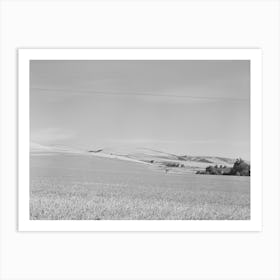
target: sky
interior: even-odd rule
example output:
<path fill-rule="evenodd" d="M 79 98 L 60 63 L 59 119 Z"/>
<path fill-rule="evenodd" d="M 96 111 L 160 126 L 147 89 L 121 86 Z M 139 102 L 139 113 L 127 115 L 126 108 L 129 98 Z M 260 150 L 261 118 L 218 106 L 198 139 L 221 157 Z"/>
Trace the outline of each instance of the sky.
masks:
<path fill-rule="evenodd" d="M 30 64 L 30 132 L 31 142 L 42 145 L 63 146 L 87 150 L 106 148 L 150 148 L 182 155 L 218 156 L 235 158 L 240 157 L 250 161 L 250 62 L 245 60 L 160 60 L 156 61 L 134 60 L 124 61 L 112 60 L 108 61 L 50 60 L 32 60 Z"/>

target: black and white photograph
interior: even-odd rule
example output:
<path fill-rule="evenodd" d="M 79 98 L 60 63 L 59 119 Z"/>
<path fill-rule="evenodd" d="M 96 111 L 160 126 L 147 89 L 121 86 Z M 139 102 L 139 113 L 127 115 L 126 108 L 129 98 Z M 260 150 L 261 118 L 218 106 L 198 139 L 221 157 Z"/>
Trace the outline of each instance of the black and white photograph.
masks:
<path fill-rule="evenodd" d="M 30 60 L 30 220 L 250 220 L 250 60 Z"/>
<path fill-rule="evenodd" d="M 237 0 L 129 1 L 118 0 L 100 1 L 65 0 L 61 1 L 2 0 L 0 4 L 0 128 L 1 132 L 0 197 L 0 279 L 11 280 L 212 280 L 280 280 L 279 266 L 280 222 L 279 200 L 280 140 L 280 0 Z"/>

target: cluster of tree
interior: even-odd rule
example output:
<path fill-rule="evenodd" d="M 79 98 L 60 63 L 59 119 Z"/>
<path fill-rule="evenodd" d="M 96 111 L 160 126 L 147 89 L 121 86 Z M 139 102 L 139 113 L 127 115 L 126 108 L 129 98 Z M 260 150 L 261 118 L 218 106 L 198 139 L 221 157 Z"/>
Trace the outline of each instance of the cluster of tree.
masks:
<path fill-rule="evenodd" d="M 184 164 L 182 164 L 175 162 L 164 162 L 164 165 L 167 167 L 179 167 L 183 168 L 184 166 Z"/>
<path fill-rule="evenodd" d="M 243 176 L 250 176 L 250 165 L 240 158 L 235 161 L 235 162 L 232 169 L 232 175 Z"/>
<path fill-rule="evenodd" d="M 184 164 L 176 162 L 171 162 L 165 161 L 167 162 L 162 162 L 160 163 L 164 166 L 162 167 L 175 168 L 184 168 L 185 166 Z M 148 161 L 144 161 L 152 164 L 156 163 L 155 162 L 154 160 L 150 160 Z M 157 163 L 159 163 L 158 161 Z"/>
<path fill-rule="evenodd" d="M 204 170 L 206 171 L 197 171 L 196 174 L 201 174 L 220 175 L 227 175 L 246 176 L 250 176 L 250 165 L 240 158 L 236 160 L 233 166 L 234 167 L 221 166 L 223 165 L 217 166 L 219 165 L 213 166 L 209 166 Z"/>

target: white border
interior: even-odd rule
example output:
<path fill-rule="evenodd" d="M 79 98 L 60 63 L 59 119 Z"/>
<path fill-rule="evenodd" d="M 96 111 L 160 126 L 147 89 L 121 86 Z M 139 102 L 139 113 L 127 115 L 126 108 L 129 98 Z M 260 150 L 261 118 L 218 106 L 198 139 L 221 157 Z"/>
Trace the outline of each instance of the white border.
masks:
<path fill-rule="evenodd" d="M 21 231 L 262 231 L 262 94 L 261 49 L 18 49 L 18 97 L 19 103 L 18 126 L 19 132 L 18 147 L 19 155 L 18 168 L 19 172 L 18 183 L 18 198 L 19 202 L 18 209 L 18 230 Z M 98 221 L 84 220 L 78 221 L 29 220 L 29 101 L 29 60 L 131 60 L 139 60 L 251 60 L 251 171 L 251 219 L 242 221 L 203 221 L 192 221 L 188 220 L 182 221 L 138 221 L 134 220 L 130 221 L 110 221 L 104 220 Z"/>

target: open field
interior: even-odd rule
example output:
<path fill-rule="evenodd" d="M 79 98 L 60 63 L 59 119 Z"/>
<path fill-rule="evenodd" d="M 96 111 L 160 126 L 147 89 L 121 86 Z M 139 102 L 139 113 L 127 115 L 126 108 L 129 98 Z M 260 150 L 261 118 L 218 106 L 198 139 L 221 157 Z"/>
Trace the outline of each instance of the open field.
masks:
<path fill-rule="evenodd" d="M 37 155 L 31 156 L 30 185 L 30 219 L 45 219 L 60 220 L 76 219 L 80 220 L 89 219 L 95 220 L 104 219 L 108 220 L 119 219 L 148 219 L 156 220 L 161 219 L 180 220 L 185 219 L 212 220 L 225 220 L 232 219 L 241 220 L 250 219 L 250 177 L 199 175 L 191 173 L 178 174 L 170 172 L 166 173 L 162 170 L 156 169 L 144 164 L 116 159 L 98 157 L 86 155 L 80 155 L 58 153 L 51 155 Z"/>

